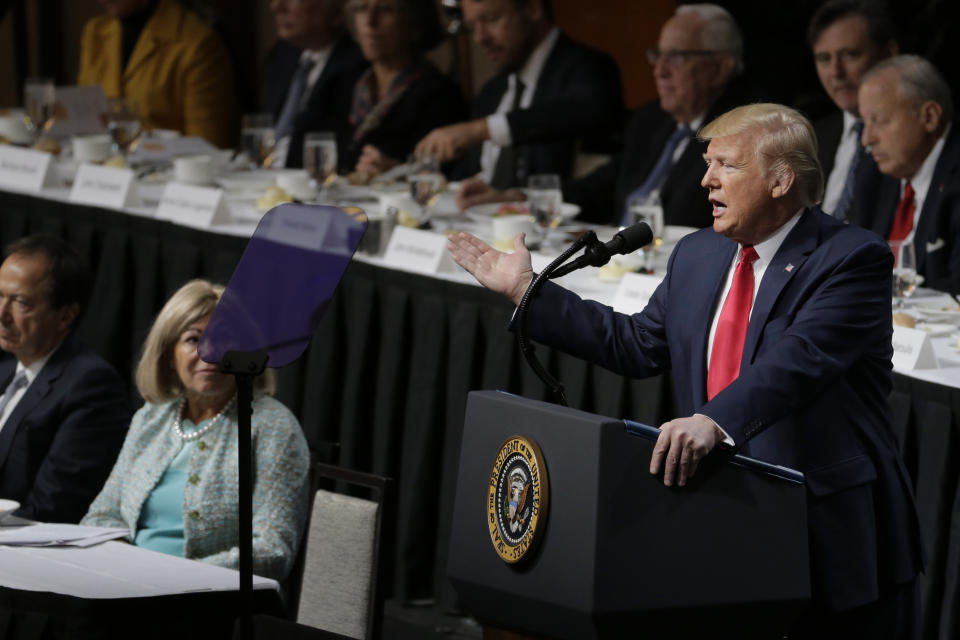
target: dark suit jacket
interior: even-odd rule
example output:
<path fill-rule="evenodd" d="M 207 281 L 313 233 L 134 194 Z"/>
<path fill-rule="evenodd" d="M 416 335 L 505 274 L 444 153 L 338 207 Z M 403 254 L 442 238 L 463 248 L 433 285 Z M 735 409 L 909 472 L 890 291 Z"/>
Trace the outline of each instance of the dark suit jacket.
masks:
<path fill-rule="evenodd" d="M 286 163 L 287 167 L 297 168 L 302 167 L 302 148 L 305 132 L 331 131 L 336 133 L 338 142 L 338 161 L 348 147 L 350 127 L 348 121 L 353 89 L 357 79 L 368 65 L 359 48 L 348 35 L 344 34 L 336 43 L 324 68 L 311 90 L 304 107 L 295 117 Z M 264 91 L 264 108 L 277 119 L 282 111 L 292 79 L 300 60 L 302 51 L 283 41 L 278 41 L 272 50 L 268 61 Z M 340 161 L 340 168 L 346 166 Z"/>
<path fill-rule="evenodd" d="M 924 286 L 960 294 L 960 128 L 955 125 L 951 129 L 935 167 L 932 181 L 921 210 L 914 237 L 918 273 L 925 277 Z M 857 184 L 857 202 L 850 221 L 886 237 L 891 229 L 900 197 L 900 179 L 883 175 L 878 185 L 872 188 L 863 188 Z"/>
<path fill-rule="evenodd" d="M 107 362 L 69 336 L 47 362 L 14 409 L 0 431 L 0 495 L 20 502 L 21 506 L 16 515 L 41 521 L 78 523 L 98 493 L 112 468 L 124 440 L 131 416 L 122 380 Z M 0 388 L 5 388 L 12 379 L 16 366 L 16 359 L 6 353 L 0 361 Z"/>
<path fill-rule="evenodd" d="M 805 211 L 766 270 L 758 292 L 747 333 L 739 378 L 708 402 L 706 395 L 706 352 L 711 321 L 737 244 L 707 228 L 683 238 L 670 257 L 667 275 L 642 313 L 627 317 L 593 301 L 584 301 L 555 284 L 548 284 L 529 311 L 530 336 L 633 378 L 671 371 L 680 416 L 704 413 L 722 427 L 744 454 L 801 470 L 807 479 L 813 597 L 839 611 L 875 600 L 887 587 L 913 579 L 922 567 L 922 553 L 911 488 L 891 427 L 887 397 L 891 389 L 891 255 L 884 241 L 868 231 L 838 222 L 818 210 Z"/>
<path fill-rule="evenodd" d="M 843 111 L 836 110 L 830 114 L 819 119 L 813 124 L 818 143 L 818 156 L 824 175 L 825 187 L 834 166 L 835 157 L 843 132 Z M 855 196 L 854 201 L 847 212 L 847 221 L 856 216 L 857 202 L 856 194 L 873 192 L 878 188 L 883 180 L 883 176 L 880 172 L 873 157 L 866 152 L 856 170 L 855 179 Z"/>
<path fill-rule="evenodd" d="M 526 176 L 539 173 L 555 173 L 565 180 L 571 175 L 578 146 L 596 147 L 606 145 L 621 127 L 624 110 L 619 68 L 611 57 L 572 40 L 561 33 L 547 59 L 540 76 L 529 108 L 510 112 L 507 118 L 517 159 L 518 175 L 517 186 L 525 186 Z M 483 118 L 495 113 L 508 87 L 508 73 L 500 73 L 487 82 L 472 102 L 472 118 Z M 455 172 L 461 178 L 479 173 L 481 147 L 476 147 L 467 153 Z"/>
<path fill-rule="evenodd" d="M 343 165 L 346 171 L 353 171 L 364 145 L 374 145 L 383 153 L 396 160 L 405 162 L 419 141 L 433 129 L 463 120 L 467 113 L 467 105 L 459 86 L 429 63 L 424 63 L 422 75 L 409 87 L 376 128 L 357 141 L 351 138 L 343 154 Z M 354 132 L 351 126 L 350 135 Z"/>
<path fill-rule="evenodd" d="M 618 225 L 622 219 L 627 196 L 644 182 L 656 164 L 666 143 L 677 127 L 677 122 L 654 101 L 638 109 L 630 119 L 624 139 L 623 151 L 608 162 L 582 178 L 572 182 L 565 191 L 565 198 L 581 207 L 579 220 L 604 224 Z M 708 144 L 693 138 L 669 170 L 660 192 L 665 224 L 698 227 L 712 226 L 712 207 L 707 198 L 706 190 L 700 185 L 705 169 L 702 156 Z M 734 107 L 761 100 L 763 94 L 735 79 L 708 111 L 704 120 L 704 125 Z"/>

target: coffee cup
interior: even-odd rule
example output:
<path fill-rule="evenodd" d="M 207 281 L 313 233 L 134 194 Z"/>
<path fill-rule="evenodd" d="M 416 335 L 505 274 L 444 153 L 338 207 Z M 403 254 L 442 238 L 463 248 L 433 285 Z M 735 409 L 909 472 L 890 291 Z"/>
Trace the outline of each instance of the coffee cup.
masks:
<path fill-rule="evenodd" d="M 78 163 L 102 163 L 110 157 L 112 147 L 112 143 L 109 135 L 101 134 L 77 136 L 72 138 L 73 158 Z"/>
<path fill-rule="evenodd" d="M 526 241 L 528 245 L 538 242 L 541 238 L 541 231 L 533 217 L 529 215 L 516 214 L 500 216 L 492 218 L 492 226 L 494 245 L 496 249 L 503 251 L 509 251 L 513 249 L 513 240 L 516 235 L 521 232 L 526 234 Z"/>
<path fill-rule="evenodd" d="M 174 181 L 181 183 L 195 185 L 209 185 L 212 181 L 212 159 L 206 155 L 195 155 L 175 158 L 173 162 L 174 174 Z"/>
<path fill-rule="evenodd" d="M 25 124 L 25 113 L 21 110 L 11 110 L 0 111 L 0 138 L 19 145 L 28 145 L 32 141 L 32 137 Z"/>
<path fill-rule="evenodd" d="M 311 186 L 310 177 L 305 170 L 292 170 L 279 172 L 275 179 L 276 186 L 282 189 L 295 198 L 302 201 L 314 199 L 316 194 L 314 188 Z"/>

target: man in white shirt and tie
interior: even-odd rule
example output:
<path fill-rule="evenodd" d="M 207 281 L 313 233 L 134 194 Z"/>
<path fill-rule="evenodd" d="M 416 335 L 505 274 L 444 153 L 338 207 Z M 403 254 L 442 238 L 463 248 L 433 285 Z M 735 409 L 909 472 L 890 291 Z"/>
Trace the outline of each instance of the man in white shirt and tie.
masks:
<path fill-rule="evenodd" d="M 131 416 L 124 383 L 110 365 L 80 342 L 72 333 L 90 287 L 88 271 L 76 251 L 53 236 L 29 236 L 8 246 L 0 271 L 0 417 L 0 496 L 21 503 L 15 515 L 35 520 L 54 522 L 79 522 L 111 470 L 124 440 Z"/>

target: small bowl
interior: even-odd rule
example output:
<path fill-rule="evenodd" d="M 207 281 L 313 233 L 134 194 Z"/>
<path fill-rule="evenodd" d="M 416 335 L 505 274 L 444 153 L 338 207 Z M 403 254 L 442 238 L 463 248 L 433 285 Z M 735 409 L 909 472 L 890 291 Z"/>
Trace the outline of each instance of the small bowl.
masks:
<path fill-rule="evenodd" d="M 7 499 L 0 499 L 0 520 L 4 519 L 7 516 L 18 509 L 20 507 L 20 503 L 16 501 Z"/>

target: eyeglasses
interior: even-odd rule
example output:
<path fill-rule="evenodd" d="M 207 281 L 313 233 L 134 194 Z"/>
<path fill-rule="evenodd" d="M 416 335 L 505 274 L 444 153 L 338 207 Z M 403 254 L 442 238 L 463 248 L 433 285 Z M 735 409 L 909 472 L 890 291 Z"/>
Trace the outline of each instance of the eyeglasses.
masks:
<path fill-rule="evenodd" d="M 719 50 L 661 50 L 654 48 L 646 50 L 647 61 L 652 65 L 656 65 L 657 62 L 662 60 L 666 64 L 672 66 L 676 66 L 686 62 L 690 59 L 696 56 L 707 56 L 728 53 L 727 51 Z"/>

